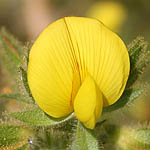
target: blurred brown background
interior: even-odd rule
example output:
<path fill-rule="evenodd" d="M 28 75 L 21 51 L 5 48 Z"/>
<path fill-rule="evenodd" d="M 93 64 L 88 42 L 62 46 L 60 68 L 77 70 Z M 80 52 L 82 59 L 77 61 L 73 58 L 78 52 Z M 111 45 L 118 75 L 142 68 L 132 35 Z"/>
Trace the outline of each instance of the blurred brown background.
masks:
<path fill-rule="evenodd" d="M 21 1 L 15 0 L 0 0 L 0 26 L 5 26 L 16 36 L 22 41 L 26 41 L 34 39 L 41 30 L 50 23 L 55 20 L 61 17 L 66 16 L 87 16 L 88 13 L 94 5 L 99 3 L 102 2 L 107 2 L 111 0 L 22 0 Z M 146 39 L 146 40 L 150 41 L 150 7 L 150 1 L 146 0 L 112 0 L 110 1 L 113 2 L 120 3 L 125 11 L 126 18 L 125 19 L 121 27 L 120 33 L 119 33 L 124 40 L 128 42 L 129 41 L 133 39 L 138 35 L 143 35 Z M 108 8 L 108 12 L 109 14 L 109 10 Z M 100 6 L 99 9 L 101 9 Z"/>

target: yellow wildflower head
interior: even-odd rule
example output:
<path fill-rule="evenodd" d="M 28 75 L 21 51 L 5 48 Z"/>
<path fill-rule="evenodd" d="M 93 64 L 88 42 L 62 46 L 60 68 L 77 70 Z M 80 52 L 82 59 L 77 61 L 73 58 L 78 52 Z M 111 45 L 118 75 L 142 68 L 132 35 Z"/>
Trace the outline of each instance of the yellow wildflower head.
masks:
<path fill-rule="evenodd" d="M 107 26 L 114 31 L 119 31 L 126 18 L 126 11 L 124 7 L 120 3 L 111 1 L 107 1 L 105 2 L 97 2 L 88 10 L 87 15 L 87 16 L 97 19 L 101 21 Z"/>
<path fill-rule="evenodd" d="M 74 111 L 77 118 L 88 128 L 93 129 L 97 120 L 101 114 L 103 106 L 111 105 L 117 101 L 123 92 L 129 75 L 129 58 L 127 50 L 121 39 L 114 33 L 104 26 L 101 22 L 94 19 L 79 17 L 65 17 L 51 24 L 43 31 L 35 42 L 30 51 L 28 69 L 28 80 L 30 89 L 35 100 L 41 109 L 49 115 L 56 118 L 62 117 L 67 115 Z"/>

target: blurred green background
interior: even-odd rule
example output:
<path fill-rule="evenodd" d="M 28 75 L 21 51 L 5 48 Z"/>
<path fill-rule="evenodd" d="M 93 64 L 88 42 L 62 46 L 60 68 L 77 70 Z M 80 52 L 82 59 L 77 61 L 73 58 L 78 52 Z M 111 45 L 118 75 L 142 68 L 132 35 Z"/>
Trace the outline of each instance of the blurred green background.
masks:
<path fill-rule="evenodd" d="M 115 32 L 117 32 L 125 42 L 127 44 L 134 39 L 139 35 L 145 37 L 146 41 L 150 42 L 150 0 L 88 0 L 0 0 L 0 27 L 5 26 L 9 32 L 10 32 L 21 41 L 25 43 L 28 41 L 34 41 L 41 31 L 50 23 L 62 17 L 67 16 L 88 16 L 94 18 L 99 19 L 111 29 Z M 129 116 L 130 120 L 146 121 L 150 120 L 150 106 L 149 89 L 147 89 L 147 93 L 142 97 L 138 99 L 141 99 L 132 107 L 128 109 Z M 11 75 L 8 74 L 3 67 L 3 64 L 1 64 L 0 71 L 0 93 L 12 93 L 15 89 L 15 85 L 12 80 Z M 1 106 L 1 110 L 15 111 L 20 109 L 18 105 L 15 101 L 8 101 L 0 100 Z M 141 82 L 147 82 L 150 78 L 150 67 L 148 67 L 141 80 Z"/>

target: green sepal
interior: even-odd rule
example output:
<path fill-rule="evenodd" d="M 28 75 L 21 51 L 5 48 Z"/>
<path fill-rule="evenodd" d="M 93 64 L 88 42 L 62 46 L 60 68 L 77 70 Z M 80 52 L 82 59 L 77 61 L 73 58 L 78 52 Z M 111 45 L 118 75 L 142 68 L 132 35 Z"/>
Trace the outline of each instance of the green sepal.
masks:
<path fill-rule="evenodd" d="M 142 37 L 137 37 L 134 41 L 129 44 L 128 48 L 130 59 L 130 74 L 127 84 L 127 88 L 130 88 L 137 80 L 143 72 L 145 68 L 149 63 L 150 65 L 150 48 L 148 48 L 148 43 L 144 41 L 144 38 Z"/>
<path fill-rule="evenodd" d="M 21 67 L 20 66 L 21 77 L 24 87 L 29 97 L 31 97 L 33 102 L 35 103 L 34 98 L 32 96 L 28 83 L 27 76 L 27 72 Z"/>
<path fill-rule="evenodd" d="M 90 130 L 86 128 L 78 121 L 78 123 L 74 139 L 74 141 L 73 141 L 71 146 L 72 150 L 99 150 L 100 148 L 98 140 L 96 138 L 95 134 L 93 130 Z"/>
<path fill-rule="evenodd" d="M 123 94 L 117 102 L 107 107 L 105 107 L 103 108 L 103 112 L 107 112 L 116 110 L 121 108 L 125 106 L 126 105 L 128 106 L 137 98 L 144 92 L 144 88 L 132 88 L 130 89 L 126 89 Z"/>
<path fill-rule="evenodd" d="M 26 66 L 28 66 L 29 58 L 30 49 L 31 49 L 33 43 L 31 42 L 27 42 L 24 47 L 24 52 L 25 50 L 24 54 L 25 58 Z"/>
<path fill-rule="evenodd" d="M 13 118 L 22 122 L 28 125 L 35 126 L 50 126 L 59 124 L 64 122 L 72 118 L 73 116 L 73 114 L 69 115 L 68 117 L 60 118 L 59 119 L 53 118 L 49 116 L 45 113 L 39 108 L 36 108 L 31 110 L 20 112 L 16 112 L 4 114 L 7 115 L 9 117 Z"/>

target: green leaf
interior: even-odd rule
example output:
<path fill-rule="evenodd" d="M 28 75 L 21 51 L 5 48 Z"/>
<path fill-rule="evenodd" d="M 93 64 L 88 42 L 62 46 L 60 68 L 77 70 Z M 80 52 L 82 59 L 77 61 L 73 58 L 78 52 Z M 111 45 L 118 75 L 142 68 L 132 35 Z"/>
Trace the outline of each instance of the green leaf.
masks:
<path fill-rule="evenodd" d="M 95 136 L 94 133 L 95 132 L 86 128 L 79 122 L 78 121 L 77 130 L 75 134 L 75 139 L 72 144 L 72 150 L 98 150 L 100 149 L 98 141 Z"/>
<path fill-rule="evenodd" d="M 34 108 L 36 109 L 20 112 L 16 112 L 5 114 L 8 116 L 16 119 L 17 120 L 18 120 L 29 125 L 36 126 L 50 126 L 59 124 L 64 122 L 72 118 L 73 116 L 73 114 L 67 117 L 56 119 L 57 118 L 53 118 L 44 113 L 40 108 Z"/>
<path fill-rule="evenodd" d="M 20 101 L 30 104 L 34 104 L 34 102 L 30 99 L 18 93 L 13 93 L 11 94 L 0 94 L 0 98 L 10 99 L 14 99 Z"/>
<path fill-rule="evenodd" d="M 103 112 L 107 112 L 116 110 L 121 108 L 125 106 L 125 105 L 129 105 L 137 98 L 144 92 L 144 88 L 132 88 L 130 89 L 126 89 L 123 94 L 117 102 L 110 106 L 106 107 L 103 108 Z"/>
<path fill-rule="evenodd" d="M 148 43 L 144 41 L 144 38 L 142 37 L 137 37 L 128 47 L 129 51 L 130 61 L 130 75 L 128 80 L 127 87 L 130 88 L 137 80 L 143 72 L 145 68 L 150 62 L 150 48 L 148 48 Z"/>
<path fill-rule="evenodd" d="M 0 94 L 0 98 L 12 99 L 16 99 L 16 100 L 20 99 L 21 95 L 17 93 L 13 94 Z"/>
<path fill-rule="evenodd" d="M 28 140 L 27 142 L 27 135 L 25 133 L 27 130 L 22 127 L 11 126 L 9 125 L 2 125 L 4 124 L 0 125 L 0 149 L 4 150 L 7 149 L 11 150 L 21 147 L 26 144 L 27 144 Z M 29 132 L 26 133 L 29 134 Z"/>
<path fill-rule="evenodd" d="M 24 54 L 22 43 L 15 38 L 14 37 L 13 35 L 6 31 L 7 30 L 3 27 L 0 32 L 1 37 L 5 40 L 7 41 L 5 41 L 8 45 L 9 46 L 11 47 L 9 48 L 13 48 L 15 53 L 20 56 L 23 56 Z"/>
<path fill-rule="evenodd" d="M 3 29 L 0 30 L 0 60 L 1 62 L 5 67 L 11 74 L 11 76 L 13 76 L 16 80 L 16 76 L 18 68 L 23 62 L 23 59 L 22 58 L 24 54 L 23 47 L 21 43 L 17 40 L 3 28 Z"/>
<path fill-rule="evenodd" d="M 18 66 L 20 65 L 22 61 L 21 56 L 23 56 L 23 51 L 22 46 L 13 36 L 8 33 L 7 33 L 5 29 L 2 29 L 0 32 L 0 46 L 2 47 L 10 62 L 13 63 L 14 66 Z"/>

